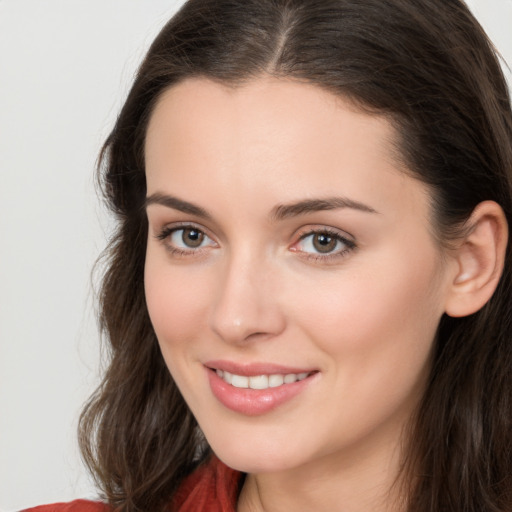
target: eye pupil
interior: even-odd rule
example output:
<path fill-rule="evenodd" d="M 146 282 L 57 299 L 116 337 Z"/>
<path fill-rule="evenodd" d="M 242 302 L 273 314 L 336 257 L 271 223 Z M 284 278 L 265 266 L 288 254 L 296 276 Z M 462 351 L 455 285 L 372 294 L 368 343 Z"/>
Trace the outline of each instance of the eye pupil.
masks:
<path fill-rule="evenodd" d="M 327 234 L 324 233 L 314 234 L 313 241 L 313 245 L 318 252 L 325 253 L 332 252 L 335 248 L 337 243 L 337 239 Z"/>
<path fill-rule="evenodd" d="M 196 229 L 192 228 L 188 228 L 183 230 L 182 239 L 183 243 L 189 247 L 198 247 L 202 244 L 204 237 L 204 233 Z"/>

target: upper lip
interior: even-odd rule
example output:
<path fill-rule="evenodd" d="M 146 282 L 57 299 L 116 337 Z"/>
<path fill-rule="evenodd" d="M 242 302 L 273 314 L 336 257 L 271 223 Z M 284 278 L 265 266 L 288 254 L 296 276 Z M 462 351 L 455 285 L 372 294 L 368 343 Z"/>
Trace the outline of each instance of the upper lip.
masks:
<path fill-rule="evenodd" d="M 269 375 L 278 374 L 291 374 L 310 373 L 318 370 L 310 367 L 294 367 L 265 362 L 241 363 L 237 363 L 232 361 L 222 360 L 205 361 L 204 366 L 213 370 L 222 370 L 236 375 L 247 376 Z"/>

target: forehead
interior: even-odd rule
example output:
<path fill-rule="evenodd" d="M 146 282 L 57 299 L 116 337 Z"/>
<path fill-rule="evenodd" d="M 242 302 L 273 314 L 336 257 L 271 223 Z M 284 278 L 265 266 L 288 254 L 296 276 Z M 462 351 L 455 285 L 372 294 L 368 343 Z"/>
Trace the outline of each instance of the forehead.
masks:
<path fill-rule="evenodd" d="M 414 192 L 424 199 L 425 189 L 418 181 L 407 176 L 395 155 L 396 132 L 391 122 L 383 116 L 365 114 L 352 103 L 317 86 L 290 80 L 266 77 L 251 81 L 239 87 L 232 87 L 202 78 L 188 79 L 167 90 L 158 101 L 149 123 L 146 140 L 146 168 L 149 193 L 160 191 L 178 191 L 189 197 L 208 198 L 212 190 L 238 203 L 241 208 L 248 207 L 256 196 L 261 204 L 261 194 L 273 203 L 292 201 L 309 196 L 320 197 L 333 196 L 333 191 L 363 202 L 373 199 L 376 211 L 383 209 L 379 203 L 402 202 Z M 417 203 L 410 206 L 415 211 Z"/>
<path fill-rule="evenodd" d="M 235 134 L 251 136 L 260 135 L 266 139 L 277 134 L 280 141 L 288 135 L 296 137 L 302 136 L 315 143 L 322 139 L 328 142 L 328 134 L 335 127 L 337 137 L 344 128 L 356 135 L 373 136 L 385 143 L 393 141 L 396 137 L 394 129 L 384 116 L 365 114 L 347 99 L 333 94 L 315 85 L 284 78 L 262 77 L 237 86 L 232 86 L 204 78 L 194 78 L 185 80 L 165 91 L 156 103 L 148 128 L 148 139 L 152 139 L 155 131 L 171 131 L 174 126 L 185 134 L 190 134 L 189 130 L 198 137 L 209 129 L 222 138 L 222 130 L 232 130 L 231 137 Z M 344 120 L 339 117 L 340 110 L 344 112 Z M 266 129 L 257 134 L 259 128 Z"/>

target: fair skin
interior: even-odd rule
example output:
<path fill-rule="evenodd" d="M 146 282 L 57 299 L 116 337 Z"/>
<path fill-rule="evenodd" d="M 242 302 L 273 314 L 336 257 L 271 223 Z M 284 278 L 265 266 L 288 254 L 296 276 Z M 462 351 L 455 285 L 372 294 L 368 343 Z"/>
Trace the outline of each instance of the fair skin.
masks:
<path fill-rule="evenodd" d="M 467 257 L 469 271 L 464 274 L 460 259 L 438 246 L 430 220 L 429 192 L 425 185 L 405 174 L 391 149 L 395 133 L 387 119 L 362 113 L 349 103 L 311 85 L 264 77 L 234 88 L 200 78 L 187 80 L 163 93 L 149 122 L 146 145 L 148 240 L 145 273 L 146 303 L 166 364 L 215 453 L 229 466 L 248 473 L 238 506 L 239 512 L 399 510 L 400 496 L 391 491 L 400 465 L 402 433 L 424 390 L 436 328 L 443 313 L 469 314 L 460 302 L 475 258 Z M 308 374 L 304 380 L 293 384 L 299 391 L 269 407 L 274 395 L 249 389 L 239 393 L 214 373 L 224 364 L 248 375 L 265 373 L 264 368 L 274 364 Z M 480 217 L 489 219 L 492 232 L 496 215 L 484 209 Z"/>

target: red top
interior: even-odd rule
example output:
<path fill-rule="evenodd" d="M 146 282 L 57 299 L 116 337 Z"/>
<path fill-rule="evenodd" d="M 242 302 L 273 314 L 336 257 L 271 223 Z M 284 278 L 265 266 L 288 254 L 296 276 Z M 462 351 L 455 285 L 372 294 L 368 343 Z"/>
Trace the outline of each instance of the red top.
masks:
<path fill-rule="evenodd" d="M 229 468 L 213 455 L 210 460 L 195 470 L 191 475 L 186 478 L 176 493 L 170 510 L 180 512 L 235 512 L 238 497 L 241 473 Z"/>
<path fill-rule="evenodd" d="M 85 500 L 77 500 L 67 503 L 60 503 L 40 506 L 28 509 L 20 512 L 109 512 L 110 507 L 102 503 Z"/>
<path fill-rule="evenodd" d="M 229 468 L 213 455 L 210 460 L 200 466 L 190 475 L 185 479 L 179 488 L 169 509 L 174 512 L 235 512 L 239 489 L 241 473 Z M 111 511 L 110 507 L 102 503 L 84 500 L 77 500 L 71 502 L 40 506 L 28 509 L 21 512 L 107 512 Z"/>

